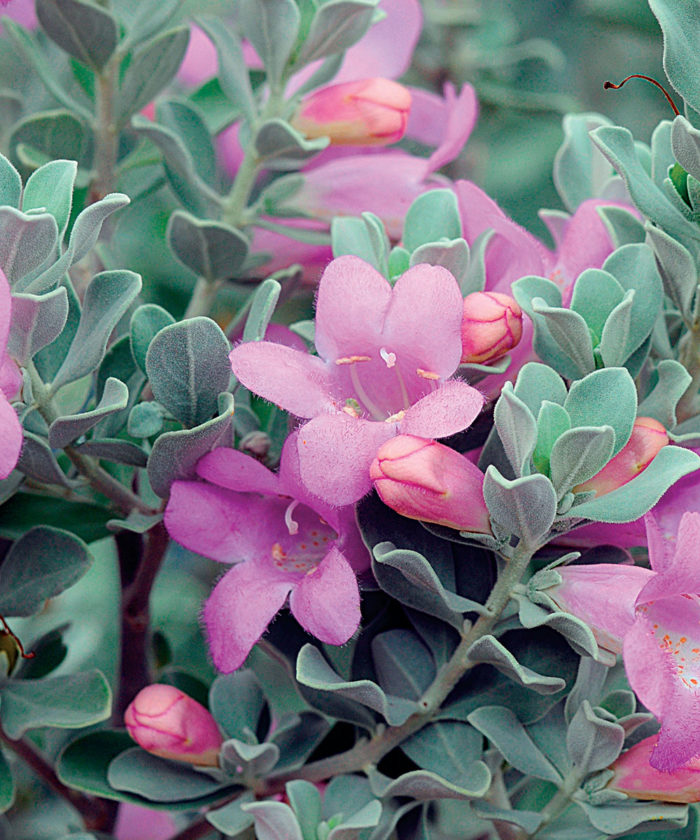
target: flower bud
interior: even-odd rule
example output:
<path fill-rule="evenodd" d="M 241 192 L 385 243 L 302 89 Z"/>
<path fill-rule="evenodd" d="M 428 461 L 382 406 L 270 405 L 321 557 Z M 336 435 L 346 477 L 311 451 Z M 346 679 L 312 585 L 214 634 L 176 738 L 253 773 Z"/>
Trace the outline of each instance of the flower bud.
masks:
<path fill-rule="evenodd" d="M 650 765 L 650 757 L 658 739 L 656 734 L 642 740 L 621 755 L 610 767 L 614 774 L 607 787 L 624 793 L 631 797 L 642 800 L 658 800 L 670 802 L 688 803 L 700 801 L 700 761 L 693 759 L 686 765 L 671 772 L 660 771 Z"/>
<path fill-rule="evenodd" d="M 157 756 L 198 765 L 217 766 L 218 754 L 223 740 L 215 720 L 205 707 L 175 687 L 163 684 L 152 684 L 141 690 L 128 707 L 124 716 L 124 721 L 130 735 L 141 747 Z"/>
<path fill-rule="evenodd" d="M 462 363 L 486 363 L 496 360 L 504 355 L 518 344 L 522 335 L 522 310 L 516 301 L 508 295 L 495 292 L 475 292 L 465 297 L 461 330 L 462 340 Z"/>
<path fill-rule="evenodd" d="M 620 487 L 633 479 L 647 467 L 662 447 L 668 444 L 669 440 L 666 430 L 662 424 L 652 418 L 640 417 L 635 421 L 630 438 L 623 448 L 597 474 L 587 481 L 573 488 L 574 493 L 593 491 L 599 496 L 606 494 Z"/>
<path fill-rule="evenodd" d="M 332 145 L 385 145 L 401 140 L 406 130 L 411 103 L 411 95 L 407 88 L 391 80 L 382 78 L 372 78 L 324 87 L 304 99 L 298 111 L 291 121 L 293 126 L 308 138 L 329 137 Z"/>
<path fill-rule="evenodd" d="M 386 504 L 403 516 L 442 525 L 459 530 L 491 534 L 488 510 L 483 499 L 483 474 L 474 464 L 461 454 L 439 443 L 410 435 L 397 435 L 381 446 L 370 468 L 370 476 L 379 495 Z"/>

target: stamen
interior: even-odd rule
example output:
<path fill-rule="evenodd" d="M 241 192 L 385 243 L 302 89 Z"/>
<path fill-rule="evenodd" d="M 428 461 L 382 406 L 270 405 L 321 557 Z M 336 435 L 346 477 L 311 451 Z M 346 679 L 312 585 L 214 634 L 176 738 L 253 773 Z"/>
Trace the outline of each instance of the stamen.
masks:
<path fill-rule="evenodd" d="M 417 375 L 425 379 L 430 380 L 439 380 L 441 376 L 437 373 L 418 368 L 416 370 Z"/>
<path fill-rule="evenodd" d="M 294 510 L 299 504 L 299 500 L 293 500 L 288 506 L 285 512 L 284 520 L 290 535 L 294 535 L 299 531 L 299 526 L 297 522 L 293 520 L 292 515 Z"/>
<path fill-rule="evenodd" d="M 406 410 L 410 408 L 411 404 L 410 400 L 403 376 L 400 367 L 395 368 L 400 387 L 403 405 Z"/>
<path fill-rule="evenodd" d="M 640 78 L 650 82 L 662 91 L 674 112 L 677 117 L 680 113 L 667 90 L 657 81 L 651 77 L 641 74 L 632 74 L 621 81 L 619 84 L 615 84 L 607 80 L 603 85 L 604 89 L 620 89 L 630 78 Z"/>
<path fill-rule="evenodd" d="M 339 365 L 348 364 L 353 364 L 356 362 L 371 361 L 371 356 L 352 355 L 354 356 L 342 357 L 335 360 L 335 364 Z"/>
<path fill-rule="evenodd" d="M 386 418 L 385 422 L 390 423 L 397 423 L 403 420 L 406 414 L 405 410 L 400 410 L 400 411 Z"/>
<path fill-rule="evenodd" d="M 350 369 L 350 376 L 356 394 L 360 402 L 375 420 L 383 420 L 383 413 L 371 399 L 360 382 L 356 367 L 354 364 Z"/>

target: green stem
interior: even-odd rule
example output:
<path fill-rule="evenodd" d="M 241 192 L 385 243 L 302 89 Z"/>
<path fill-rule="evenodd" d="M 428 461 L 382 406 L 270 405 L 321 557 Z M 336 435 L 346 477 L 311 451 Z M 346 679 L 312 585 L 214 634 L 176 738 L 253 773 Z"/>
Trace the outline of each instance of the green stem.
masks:
<path fill-rule="evenodd" d="M 183 321 L 198 316 L 207 316 L 210 312 L 218 291 L 222 285 L 221 281 L 217 281 L 213 282 L 203 277 L 199 277 L 196 283 L 193 293 L 183 317 Z"/>
<path fill-rule="evenodd" d="M 96 114 L 94 122 L 95 150 L 93 165 L 95 176 L 91 185 L 89 202 L 93 203 L 113 191 L 118 150 L 118 132 L 114 110 L 119 56 L 116 54 L 110 59 L 100 73 L 96 75 L 95 97 L 96 101 Z"/>
<path fill-rule="evenodd" d="M 126 516 L 134 509 L 146 515 L 156 513 L 139 497 L 101 467 L 96 459 L 81 454 L 71 446 L 66 446 L 63 451 L 81 475 L 85 477 L 93 489 L 110 499 L 119 510 Z M 33 396 L 39 412 L 49 426 L 60 416 L 53 401 L 50 387 L 45 384 L 33 362 L 29 362 L 27 366 L 31 382 Z"/>
<path fill-rule="evenodd" d="M 531 835 L 529 835 L 530 840 L 534 840 L 546 826 L 552 822 L 570 806 L 572 796 L 579 787 L 585 775 L 575 771 L 573 771 L 564 778 L 562 786 L 554 795 L 542 811 L 541 810 L 542 821 L 536 831 Z"/>
<path fill-rule="evenodd" d="M 508 602 L 514 588 L 520 581 L 535 550 L 521 544 L 516 549 L 498 579 L 486 603 L 484 612 L 463 637 L 450 659 L 439 671 L 435 679 L 418 702 L 422 710 L 413 714 L 400 726 L 383 728 L 370 739 L 361 741 L 348 751 L 309 764 L 297 771 L 270 776 L 266 788 L 258 793 L 276 792 L 285 781 L 301 778 L 312 782 L 321 781 L 336 775 L 355 772 L 377 763 L 388 753 L 428 723 L 439 710 L 441 705 L 462 677 L 478 663 L 469 660 L 468 651 L 475 642 L 491 632 Z"/>

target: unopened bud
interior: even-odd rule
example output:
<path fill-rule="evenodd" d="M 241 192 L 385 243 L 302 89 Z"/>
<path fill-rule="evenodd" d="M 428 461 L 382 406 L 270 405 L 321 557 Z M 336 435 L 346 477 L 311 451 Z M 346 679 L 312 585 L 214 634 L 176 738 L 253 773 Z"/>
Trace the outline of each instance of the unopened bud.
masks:
<path fill-rule="evenodd" d="M 465 297 L 461 330 L 462 340 L 462 363 L 487 363 L 501 358 L 518 344 L 522 335 L 522 310 L 516 301 L 510 296 L 495 292 L 475 292 Z"/>
<path fill-rule="evenodd" d="M 483 475 L 476 465 L 457 452 L 437 442 L 409 435 L 398 435 L 381 446 L 370 468 L 370 476 L 379 495 L 386 504 L 403 516 L 442 525 L 462 531 L 491 533 L 489 514 L 483 498 Z"/>
<path fill-rule="evenodd" d="M 411 95 L 407 88 L 391 80 L 383 78 L 372 78 L 323 87 L 303 100 L 297 113 L 291 121 L 293 126 L 308 138 L 329 137 L 332 145 L 385 145 L 396 142 L 402 138 L 406 130 L 411 104 Z"/>
<path fill-rule="evenodd" d="M 153 684 L 141 690 L 128 707 L 124 716 L 124 721 L 130 735 L 143 749 L 158 756 L 197 765 L 217 766 L 218 754 L 223 740 L 215 720 L 206 708 L 174 686 L 162 684 Z"/>
<path fill-rule="evenodd" d="M 670 772 L 661 771 L 651 766 L 650 759 L 658 738 L 657 733 L 642 740 L 621 755 L 610 767 L 614 774 L 607 787 L 624 793 L 631 797 L 642 800 L 657 800 L 669 802 L 689 803 L 700 801 L 700 761 L 693 759 L 686 765 Z"/>
<path fill-rule="evenodd" d="M 660 422 L 648 417 L 639 417 L 635 422 L 629 440 L 616 456 L 611 459 L 605 467 L 589 480 L 573 488 L 574 493 L 593 491 L 599 496 L 606 494 L 622 486 L 633 479 L 647 467 L 658 453 L 669 441 L 666 430 Z"/>

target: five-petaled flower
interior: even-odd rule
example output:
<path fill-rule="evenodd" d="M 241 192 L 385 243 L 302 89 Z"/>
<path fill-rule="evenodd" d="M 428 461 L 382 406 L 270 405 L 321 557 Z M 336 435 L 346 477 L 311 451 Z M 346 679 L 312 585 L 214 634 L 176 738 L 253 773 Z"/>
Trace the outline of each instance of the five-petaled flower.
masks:
<path fill-rule="evenodd" d="M 370 557 L 360 538 L 352 507 L 335 508 L 310 495 L 299 476 L 295 433 L 285 442 L 278 475 L 273 473 L 253 458 L 233 449 L 218 448 L 204 456 L 197 465 L 197 473 L 203 481 L 175 481 L 165 514 L 165 522 L 171 536 L 187 548 L 222 562 L 234 564 L 216 585 L 204 608 L 203 618 L 214 663 L 221 672 L 232 672 L 240 666 L 288 597 L 290 609 L 303 628 L 321 641 L 337 645 L 345 643 L 355 633 L 360 621 L 359 593 L 355 572 L 368 568 Z"/>
<path fill-rule="evenodd" d="M 301 477 L 309 490 L 330 504 L 339 505 L 354 503 L 371 489 L 370 466 L 379 447 L 398 433 L 427 438 L 442 438 L 465 429 L 478 416 L 483 403 L 483 395 L 465 382 L 449 378 L 461 361 L 462 298 L 456 280 L 446 269 L 422 264 L 410 269 L 392 286 L 375 268 L 355 256 L 343 256 L 331 262 L 321 279 L 317 298 L 315 339 L 318 357 L 269 342 L 245 342 L 234 348 L 230 356 L 234 373 L 247 388 L 302 418 L 311 418 L 298 432 Z"/>

